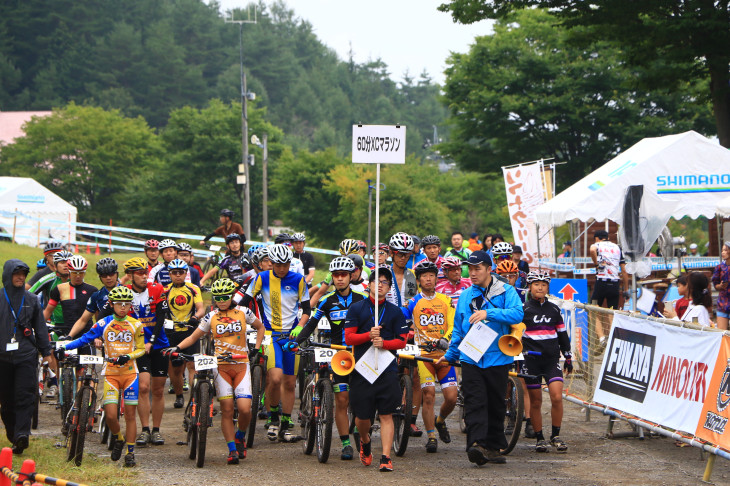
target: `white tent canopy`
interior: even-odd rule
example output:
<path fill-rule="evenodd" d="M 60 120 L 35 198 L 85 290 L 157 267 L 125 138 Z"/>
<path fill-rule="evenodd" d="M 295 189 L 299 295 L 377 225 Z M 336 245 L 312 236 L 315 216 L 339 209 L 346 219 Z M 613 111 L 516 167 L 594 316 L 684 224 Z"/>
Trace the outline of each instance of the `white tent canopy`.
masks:
<path fill-rule="evenodd" d="M 728 196 L 721 200 L 718 204 L 717 209 L 717 213 L 724 216 L 730 216 L 730 196 Z"/>
<path fill-rule="evenodd" d="M 685 216 L 696 218 L 700 216 L 713 217 L 718 209 L 718 203 L 730 193 L 730 151 L 693 131 L 656 138 L 645 138 L 538 208 L 535 214 L 536 223 L 542 226 L 559 226 L 569 221 L 578 220 L 585 222 L 592 220 L 601 221 L 608 219 L 622 201 L 627 187 L 631 185 L 644 185 L 645 191 L 677 204 L 667 204 L 665 216 L 678 219 Z"/>
<path fill-rule="evenodd" d="M 75 240 L 75 228 L 73 224 L 77 219 L 77 212 L 76 208 L 31 178 L 7 177 L 0 177 L 0 229 L 11 236 L 15 227 L 15 242 L 32 246 L 44 243 L 50 239 L 66 242 Z"/>

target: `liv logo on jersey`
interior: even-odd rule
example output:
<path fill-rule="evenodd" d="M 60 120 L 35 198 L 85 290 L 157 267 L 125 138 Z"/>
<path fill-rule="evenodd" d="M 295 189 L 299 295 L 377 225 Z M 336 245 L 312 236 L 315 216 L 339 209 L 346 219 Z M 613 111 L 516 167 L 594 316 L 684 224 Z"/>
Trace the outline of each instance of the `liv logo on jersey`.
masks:
<path fill-rule="evenodd" d="M 717 397 L 717 408 L 718 412 L 724 411 L 730 403 L 730 359 L 728 359 L 727 365 L 722 378 Z"/>
<path fill-rule="evenodd" d="M 609 356 L 605 363 L 605 367 L 599 389 L 638 402 L 643 403 L 648 389 L 652 370 L 656 341 L 657 337 L 621 328 L 615 328 L 608 350 Z"/>

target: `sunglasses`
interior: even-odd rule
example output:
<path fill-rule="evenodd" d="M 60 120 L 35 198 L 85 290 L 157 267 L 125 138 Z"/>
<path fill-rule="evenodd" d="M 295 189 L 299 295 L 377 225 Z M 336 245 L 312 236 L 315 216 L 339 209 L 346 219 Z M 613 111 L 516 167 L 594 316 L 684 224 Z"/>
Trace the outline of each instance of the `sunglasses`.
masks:
<path fill-rule="evenodd" d="M 107 274 L 100 274 L 99 277 L 101 278 L 118 277 L 118 274 L 116 273 L 109 273 Z"/>
<path fill-rule="evenodd" d="M 169 274 L 174 275 L 183 275 L 187 273 L 185 270 L 173 270 L 169 272 L 171 273 Z"/>
<path fill-rule="evenodd" d="M 142 276 L 142 275 L 146 276 L 147 274 L 147 270 L 138 270 L 130 272 L 134 275 L 137 275 Z"/>
<path fill-rule="evenodd" d="M 87 272 L 85 271 L 70 271 L 71 274 L 78 275 L 83 275 Z"/>
<path fill-rule="evenodd" d="M 344 278 L 345 276 L 349 276 L 352 274 L 348 272 L 333 272 L 332 275 L 334 277 L 340 278 Z"/>
<path fill-rule="evenodd" d="M 114 305 L 118 305 L 122 307 L 132 306 L 131 305 L 132 303 L 128 301 L 116 301 L 111 303 Z"/>
<path fill-rule="evenodd" d="M 220 296 L 213 296 L 213 300 L 216 302 L 225 302 L 231 299 L 233 297 L 230 295 L 224 295 Z"/>

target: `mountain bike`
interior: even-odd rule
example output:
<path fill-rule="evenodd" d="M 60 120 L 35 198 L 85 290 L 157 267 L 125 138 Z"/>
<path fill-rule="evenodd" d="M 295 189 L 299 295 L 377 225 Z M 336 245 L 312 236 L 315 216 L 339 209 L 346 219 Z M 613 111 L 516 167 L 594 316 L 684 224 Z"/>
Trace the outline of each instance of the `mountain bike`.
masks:
<path fill-rule="evenodd" d="M 262 342 L 261 351 L 255 362 L 249 362 L 249 371 L 251 374 L 251 390 L 252 394 L 251 415 L 251 419 L 248 428 L 246 442 L 247 448 L 251 448 L 253 444 L 258 416 L 259 409 L 263 407 L 263 397 L 266 384 L 266 376 L 267 362 L 268 358 L 265 354 L 265 350 L 269 343 L 266 336 Z M 247 331 L 249 352 L 253 351 L 256 340 L 256 331 Z M 235 413 L 237 416 L 237 408 L 235 408 Z"/>
<path fill-rule="evenodd" d="M 332 438 L 332 431 L 334 420 L 334 390 L 331 378 L 330 363 L 335 350 L 328 346 L 315 343 L 311 348 L 300 348 L 300 366 L 311 371 L 308 382 L 304 385 L 304 391 L 300 406 L 299 419 L 304 439 L 302 447 L 305 454 L 311 454 L 316 445 L 318 462 L 326 463 L 329 457 Z"/>
<path fill-rule="evenodd" d="M 201 277 L 207 274 L 210 269 L 217 267 L 225 255 L 225 251 L 220 245 L 212 245 L 205 243 L 205 248 L 213 252 L 211 256 L 209 256 L 203 266 L 203 274 Z M 206 290 L 209 290 L 214 282 L 223 276 L 223 272 L 219 269 L 206 283 Z"/>
<path fill-rule="evenodd" d="M 58 379 L 58 399 L 56 408 L 60 409 L 62 424 L 62 434 L 66 435 L 68 431 L 66 427 L 67 423 L 66 420 L 77 393 L 77 381 L 75 360 L 71 359 L 64 359 L 60 367 Z M 66 356 L 78 356 L 78 350 L 66 350 Z M 64 346 L 69 343 L 66 341 L 55 341 L 56 347 Z"/>
<path fill-rule="evenodd" d="M 66 436 L 67 461 L 73 461 L 76 466 L 80 466 L 82 462 L 86 435 L 87 431 L 91 431 L 96 400 L 96 385 L 98 381 L 98 376 L 93 365 L 115 361 L 112 359 L 91 355 L 66 354 L 64 361 L 81 367 L 81 385 L 70 407 L 68 414 L 64 419 L 65 427 L 68 432 Z"/>
<path fill-rule="evenodd" d="M 181 353 L 170 353 L 171 358 L 180 358 L 186 361 L 194 361 L 196 372 L 194 378 L 191 395 L 184 413 L 183 422 L 183 429 L 187 432 L 188 458 L 196 460 L 196 466 L 200 468 L 204 467 L 207 439 L 207 431 L 212 426 L 213 414 L 213 398 L 215 394 L 213 379 L 213 370 L 217 369 L 219 361 L 235 362 L 236 359 L 243 359 L 246 355 L 233 355 L 211 356 L 198 354 L 193 356 Z"/>

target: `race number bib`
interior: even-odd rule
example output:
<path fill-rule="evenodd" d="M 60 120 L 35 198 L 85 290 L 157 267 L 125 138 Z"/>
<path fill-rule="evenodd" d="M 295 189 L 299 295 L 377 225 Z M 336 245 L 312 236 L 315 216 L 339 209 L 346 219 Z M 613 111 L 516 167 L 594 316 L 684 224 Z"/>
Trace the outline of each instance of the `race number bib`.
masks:
<path fill-rule="evenodd" d="M 415 344 L 407 344 L 405 348 L 400 351 L 400 355 L 401 354 L 416 356 L 420 356 L 420 348 Z"/>
<path fill-rule="evenodd" d="M 83 355 L 79 356 L 79 364 L 103 364 L 104 362 L 104 358 L 100 356 L 90 355 Z"/>
<path fill-rule="evenodd" d="M 330 363 L 336 351 L 332 349 L 326 348 L 318 348 L 315 352 L 315 362 L 320 363 Z"/>
<path fill-rule="evenodd" d="M 331 330 L 331 325 L 328 319 L 327 319 L 323 317 L 319 322 L 318 325 L 318 329 L 321 330 Z"/>
<path fill-rule="evenodd" d="M 253 344 L 255 345 L 257 336 L 256 333 L 249 333 L 247 339 L 248 343 Z M 264 347 L 268 347 L 271 343 L 271 336 L 267 334 L 268 335 L 265 335 L 261 346 Z"/>
<path fill-rule="evenodd" d="M 196 371 L 199 371 L 211 369 L 217 369 L 217 361 L 216 357 L 212 356 L 204 355 L 194 355 L 194 366 Z"/>

